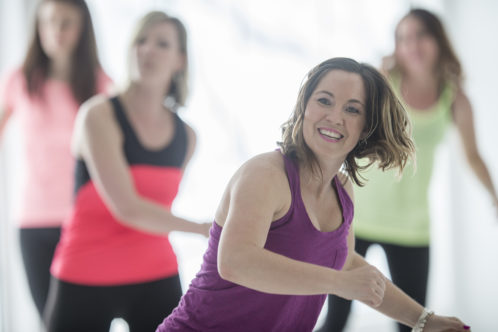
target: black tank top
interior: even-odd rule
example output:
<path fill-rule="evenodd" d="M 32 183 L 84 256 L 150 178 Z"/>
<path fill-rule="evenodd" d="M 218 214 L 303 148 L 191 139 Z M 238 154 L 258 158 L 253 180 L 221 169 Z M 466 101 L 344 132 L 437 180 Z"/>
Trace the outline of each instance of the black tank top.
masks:
<path fill-rule="evenodd" d="M 140 142 L 130 123 L 118 96 L 114 96 L 110 101 L 113 107 L 114 115 L 124 136 L 123 147 L 126 159 L 129 165 L 147 165 L 165 167 L 181 167 L 185 161 L 187 150 L 187 135 L 184 123 L 176 113 L 173 113 L 174 123 L 174 134 L 172 139 L 168 145 L 158 150 L 151 150 L 144 147 Z M 76 161 L 75 176 L 75 188 L 74 193 L 77 194 L 78 190 L 90 180 L 90 176 L 84 160 L 80 158 Z"/>

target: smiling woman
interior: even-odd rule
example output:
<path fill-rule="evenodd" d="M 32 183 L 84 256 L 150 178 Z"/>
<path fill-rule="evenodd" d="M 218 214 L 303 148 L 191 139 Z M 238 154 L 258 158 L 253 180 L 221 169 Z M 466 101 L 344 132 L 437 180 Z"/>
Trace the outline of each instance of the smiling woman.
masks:
<path fill-rule="evenodd" d="M 312 331 L 328 293 L 351 299 L 358 299 L 408 326 L 423 326 L 427 313 L 423 307 L 408 297 L 354 251 L 354 235 L 351 225 L 353 214 L 353 196 L 351 180 L 339 170 L 346 164 L 346 172 L 354 179 L 357 168 L 347 160 L 364 155 L 373 160 L 377 160 L 386 168 L 402 169 L 414 149 L 405 112 L 380 73 L 368 65 L 344 58 L 333 58 L 313 68 L 300 91 L 293 115 L 284 126 L 284 140 L 281 144 L 282 150 L 259 155 L 246 162 L 231 179 L 223 195 L 210 232 L 209 245 L 204 257 L 203 265 L 176 309 L 158 328 L 157 332 L 176 331 Z M 462 322 L 457 319 L 433 315 L 425 331 L 464 331 Z M 367 139 L 366 147 L 359 147 L 360 138 Z"/>
<path fill-rule="evenodd" d="M 356 184 L 361 184 L 358 172 L 369 167 L 373 163 L 379 160 L 382 171 L 391 168 L 404 169 L 409 153 L 413 148 L 409 135 L 410 131 L 409 123 L 406 113 L 398 100 L 387 86 L 385 79 L 377 74 L 376 70 L 368 66 L 358 67 L 357 63 L 348 59 L 342 61 L 333 61 L 325 62 L 315 68 L 316 73 L 311 72 L 305 86 L 301 89 L 294 112 L 291 117 L 283 126 L 283 139 L 281 145 L 283 152 L 302 160 L 309 160 L 311 169 L 318 170 L 316 158 L 309 145 L 314 142 L 307 143 L 304 136 L 323 133 L 324 129 L 332 129 L 340 138 L 341 144 L 347 144 L 347 154 L 343 156 L 345 170 Z M 330 123 L 335 123 L 332 128 L 323 126 L 319 132 L 313 128 L 304 128 L 304 119 L 321 119 L 326 113 Z M 358 136 L 344 137 L 348 134 L 349 126 L 361 126 Z M 327 82 L 337 90 L 335 94 L 318 86 L 319 82 L 323 85 Z M 358 158 L 369 158 L 369 163 L 360 166 L 356 163 Z M 338 130 L 337 123 L 342 125 L 345 119 L 349 119 L 346 128 Z M 402 126 L 388 126 L 391 121 L 402 124 Z M 338 91 L 343 92 L 344 100 L 339 100 Z M 336 82 L 341 82 L 347 84 L 337 86 Z"/>

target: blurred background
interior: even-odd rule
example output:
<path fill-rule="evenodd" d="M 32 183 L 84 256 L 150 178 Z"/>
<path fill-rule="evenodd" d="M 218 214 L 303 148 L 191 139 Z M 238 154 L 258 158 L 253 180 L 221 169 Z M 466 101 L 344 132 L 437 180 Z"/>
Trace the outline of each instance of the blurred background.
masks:
<path fill-rule="evenodd" d="M 246 160 L 256 154 L 274 149 L 280 137 L 280 126 L 289 116 L 306 72 L 321 61 L 334 56 L 346 56 L 378 67 L 382 57 L 393 51 L 395 24 L 412 7 L 422 7 L 433 11 L 442 18 L 464 68 L 466 90 L 473 104 L 478 145 L 496 185 L 498 182 L 498 108 L 496 100 L 498 44 L 496 40 L 498 4 L 495 0 L 433 0 L 419 1 L 397 0 L 236 0 L 88 0 L 96 32 L 100 58 L 105 71 L 118 85 L 124 81 L 126 73 L 126 52 L 134 23 L 146 12 L 159 9 L 182 19 L 189 32 L 192 92 L 187 107 L 179 113 L 198 133 L 198 147 L 173 207 L 174 213 L 200 221 L 212 219 L 223 190 L 233 172 Z M 439 150 L 431 191 L 433 231 L 428 307 L 442 314 L 457 315 L 470 324 L 474 331 L 496 331 L 495 323 L 498 312 L 498 221 L 487 194 L 470 172 L 458 143 L 459 138 L 452 129 Z M 21 261 L 17 230 L 12 220 L 23 170 L 16 125 L 12 121 L 0 146 L 0 331 L 10 332 L 42 330 L 29 294 Z M 35 0 L 0 1 L 0 74 L 21 63 L 29 36 Z M 184 291 L 200 266 L 207 241 L 194 235 L 171 234 L 170 238 L 178 255 Z M 347 331 L 395 331 L 392 321 L 364 305 L 355 303 Z M 388 275 L 385 259 L 379 248 L 372 248 L 368 259 Z M 113 325 L 113 331 L 127 331 L 126 324 L 118 320 Z"/>

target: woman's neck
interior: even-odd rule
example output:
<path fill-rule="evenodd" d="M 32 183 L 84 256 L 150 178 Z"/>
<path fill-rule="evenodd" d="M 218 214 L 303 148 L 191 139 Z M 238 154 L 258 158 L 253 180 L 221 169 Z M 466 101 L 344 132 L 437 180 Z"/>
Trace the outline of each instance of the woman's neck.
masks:
<path fill-rule="evenodd" d="M 164 99 L 165 97 L 164 92 L 165 90 L 156 86 L 146 86 L 136 82 L 132 82 L 128 87 L 122 94 L 125 101 L 130 107 L 131 110 L 136 111 L 153 116 L 164 111 Z"/>
<path fill-rule="evenodd" d="M 48 75 L 50 78 L 62 81 L 68 81 L 70 80 L 71 70 L 71 59 L 68 57 L 62 57 L 60 58 L 52 59 L 49 66 L 49 71 Z"/>
<path fill-rule="evenodd" d="M 302 185 L 306 186 L 310 191 L 315 193 L 318 198 L 325 193 L 330 190 L 330 186 L 333 179 L 338 173 L 343 164 L 343 160 L 338 161 L 331 161 L 327 163 L 318 161 L 320 169 L 316 169 L 315 172 L 312 171 L 311 166 L 302 167 L 301 175 Z"/>
<path fill-rule="evenodd" d="M 404 86 L 409 86 L 418 90 L 430 90 L 434 91 L 439 89 L 439 81 L 437 77 L 434 73 L 430 72 L 425 72 L 421 73 L 404 73 L 402 77 L 402 82 Z"/>

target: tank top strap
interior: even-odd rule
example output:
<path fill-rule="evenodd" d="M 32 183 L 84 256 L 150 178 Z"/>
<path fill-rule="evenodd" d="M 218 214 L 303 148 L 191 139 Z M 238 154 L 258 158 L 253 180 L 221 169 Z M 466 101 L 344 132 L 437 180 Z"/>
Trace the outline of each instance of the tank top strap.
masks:
<path fill-rule="evenodd" d="M 284 162 L 284 166 L 288 180 L 289 186 L 291 193 L 291 204 L 286 214 L 278 220 L 272 222 L 271 229 L 275 229 L 285 224 L 292 219 L 293 214 L 294 215 L 295 211 L 299 210 L 300 189 L 299 182 L 299 175 L 298 168 L 296 162 L 289 157 L 284 154 L 280 149 L 275 149 L 280 152 L 283 158 Z"/>
<path fill-rule="evenodd" d="M 125 113 L 123 106 L 120 101 L 118 96 L 115 96 L 110 99 L 110 101 L 113 107 L 114 116 L 118 122 L 123 134 L 125 141 L 129 141 L 131 139 L 136 137 L 133 129 Z M 137 143 L 139 142 L 134 142 Z"/>
<path fill-rule="evenodd" d="M 284 154 L 280 151 L 283 156 L 285 168 L 288 179 L 291 192 L 292 200 L 292 205 L 299 201 L 300 195 L 300 182 L 299 171 L 298 167 L 297 162 L 290 157 Z"/>
<path fill-rule="evenodd" d="M 182 147 L 185 151 L 187 148 L 187 144 L 188 138 L 186 126 L 185 122 L 184 122 L 176 112 L 171 113 L 173 114 L 175 125 L 175 132 L 171 145 L 176 144 L 178 144 L 179 141 L 182 146 Z"/>

